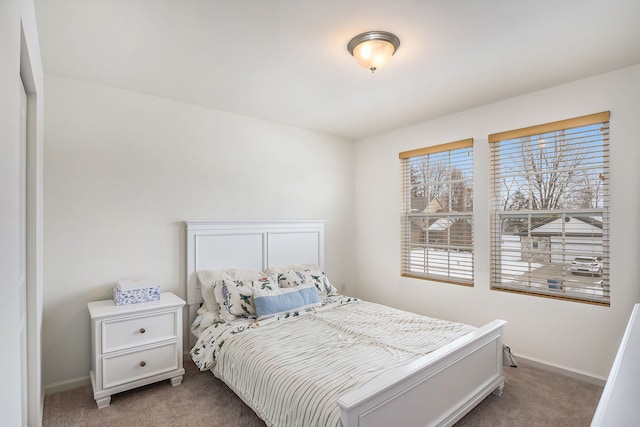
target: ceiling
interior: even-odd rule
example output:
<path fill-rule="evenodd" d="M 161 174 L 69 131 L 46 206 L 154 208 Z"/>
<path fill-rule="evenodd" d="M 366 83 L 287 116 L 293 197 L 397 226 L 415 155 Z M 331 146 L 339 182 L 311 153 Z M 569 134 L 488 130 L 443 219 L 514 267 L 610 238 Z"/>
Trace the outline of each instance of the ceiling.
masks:
<path fill-rule="evenodd" d="M 354 140 L 402 126 L 582 78 L 640 63 L 640 0 L 319 0 L 35 0 L 43 63 L 45 73 L 67 77 L 328 133 Z M 398 35 L 402 43 L 389 64 L 373 74 L 359 66 L 345 48 L 351 37 L 368 30 L 386 30 Z"/>

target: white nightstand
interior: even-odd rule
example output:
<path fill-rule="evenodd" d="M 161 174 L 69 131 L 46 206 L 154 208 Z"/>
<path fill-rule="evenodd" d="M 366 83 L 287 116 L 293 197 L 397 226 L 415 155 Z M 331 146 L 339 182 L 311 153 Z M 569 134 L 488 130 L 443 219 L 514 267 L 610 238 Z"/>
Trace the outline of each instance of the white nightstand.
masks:
<path fill-rule="evenodd" d="M 118 306 L 111 300 L 98 301 L 87 303 L 91 319 L 92 365 L 90 373 L 94 394 L 98 409 L 110 405 L 111 395 L 137 387 L 170 378 L 173 386 L 181 384 L 184 373 L 182 354 L 182 308 L 185 302 L 171 292 L 162 293 L 159 301 Z"/>

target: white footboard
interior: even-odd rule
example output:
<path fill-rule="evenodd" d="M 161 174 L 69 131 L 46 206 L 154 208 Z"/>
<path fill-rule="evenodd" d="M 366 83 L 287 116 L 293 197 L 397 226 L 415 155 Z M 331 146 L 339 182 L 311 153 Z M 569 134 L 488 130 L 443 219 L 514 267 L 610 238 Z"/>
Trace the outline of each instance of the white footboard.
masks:
<path fill-rule="evenodd" d="M 343 427 L 432 426 L 448 426 L 455 423 L 487 396 L 491 393 L 501 394 L 504 386 L 504 379 L 502 365 L 502 331 L 505 321 L 496 320 L 411 363 L 386 372 L 360 388 L 349 392 L 337 400 L 342 412 L 341 416 Z"/>

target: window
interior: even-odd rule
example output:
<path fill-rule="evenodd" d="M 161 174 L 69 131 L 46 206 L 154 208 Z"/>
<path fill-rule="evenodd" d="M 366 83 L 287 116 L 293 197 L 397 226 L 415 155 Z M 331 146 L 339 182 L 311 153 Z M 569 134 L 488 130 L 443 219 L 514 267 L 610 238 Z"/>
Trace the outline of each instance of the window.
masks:
<path fill-rule="evenodd" d="M 490 149 L 492 205 L 491 255 L 491 282 L 494 289 L 608 305 L 609 301 L 609 128 L 609 112 L 596 114 L 497 134 L 489 135 Z"/>
<path fill-rule="evenodd" d="M 451 143 L 400 153 L 402 190 L 401 215 L 401 275 L 406 276 L 469 285 L 473 284 L 473 138 Z"/>

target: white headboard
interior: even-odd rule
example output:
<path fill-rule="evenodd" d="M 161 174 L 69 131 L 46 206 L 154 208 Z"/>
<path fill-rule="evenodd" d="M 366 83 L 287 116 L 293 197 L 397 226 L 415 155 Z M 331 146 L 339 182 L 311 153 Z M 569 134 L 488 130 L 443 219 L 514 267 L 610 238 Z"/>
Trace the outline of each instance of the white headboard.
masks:
<path fill-rule="evenodd" d="M 194 320 L 196 312 L 203 300 L 196 272 L 202 270 L 246 269 L 263 271 L 270 266 L 293 264 L 318 264 L 324 271 L 324 221 L 301 221 L 186 221 L 186 271 L 187 303 L 189 307 L 189 325 Z"/>

